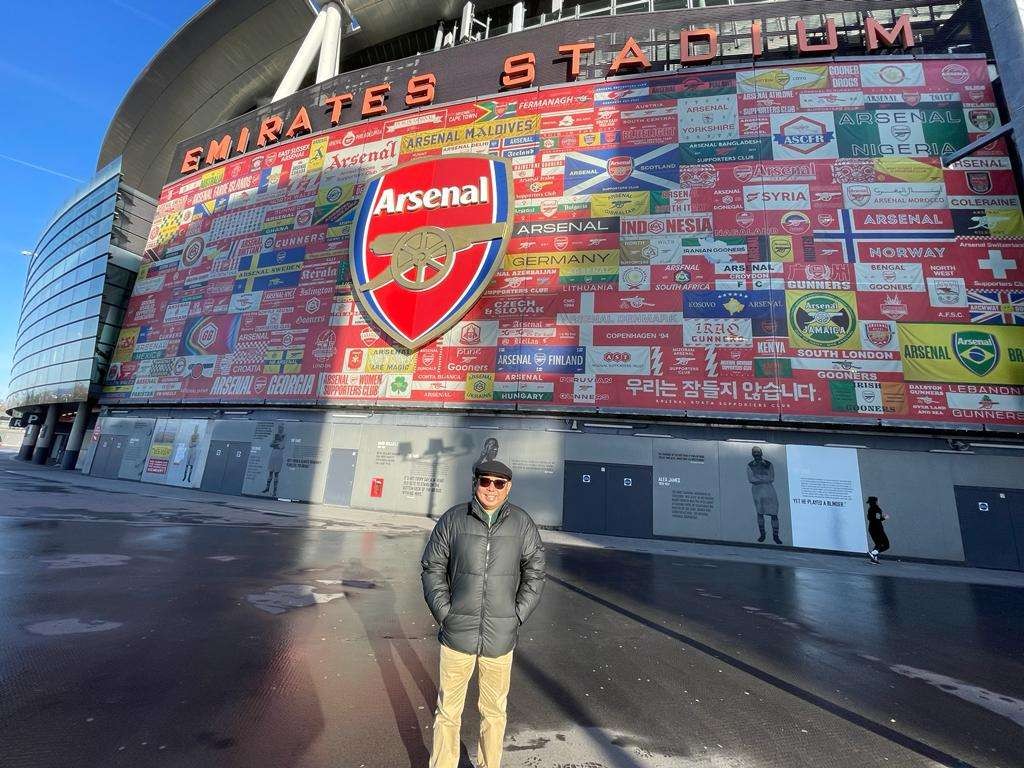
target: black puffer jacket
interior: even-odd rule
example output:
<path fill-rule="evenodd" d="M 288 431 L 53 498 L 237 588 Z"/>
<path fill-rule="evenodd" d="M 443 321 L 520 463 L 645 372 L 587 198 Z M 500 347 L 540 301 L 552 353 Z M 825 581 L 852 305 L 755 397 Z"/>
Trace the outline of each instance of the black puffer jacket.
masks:
<path fill-rule="evenodd" d="M 422 555 L 422 580 L 425 599 L 440 628 L 438 639 L 444 645 L 460 652 L 491 657 L 503 656 L 515 647 L 519 629 L 539 603 L 545 576 L 544 548 L 536 525 L 525 511 L 507 502 L 501 508 L 493 525 L 489 529 L 476 503 L 470 502 L 450 508 L 437 523 Z"/>

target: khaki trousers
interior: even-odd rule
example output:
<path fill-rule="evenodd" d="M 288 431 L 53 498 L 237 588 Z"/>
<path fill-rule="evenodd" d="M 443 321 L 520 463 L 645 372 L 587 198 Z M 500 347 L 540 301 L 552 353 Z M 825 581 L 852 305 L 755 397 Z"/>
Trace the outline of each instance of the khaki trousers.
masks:
<path fill-rule="evenodd" d="M 468 685 L 475 666 L 479 665 L 479 697 L 478 706 L 481 718 L 476 768 L 500 768 L 507 717 L 507 700 L 510 684 L 513 652 L 494 658 L 462 653 L 442 645 L 440 653 L 440 679 L 429 768 L 457 768 L 459 762 L 461 718 L 464 707 Z"/>

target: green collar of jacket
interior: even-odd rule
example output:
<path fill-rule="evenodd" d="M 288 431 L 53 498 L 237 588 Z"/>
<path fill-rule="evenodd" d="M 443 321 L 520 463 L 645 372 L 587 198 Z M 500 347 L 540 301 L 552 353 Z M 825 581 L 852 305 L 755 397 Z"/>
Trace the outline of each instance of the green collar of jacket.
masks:
<path fill-rule="evenodd" d="M 488 527 L 492 527 L 508 503 L 507 501 L 491 512 L 486 511 L 475 496 L 471 499 L 471 507 L 476 514 Z"/>

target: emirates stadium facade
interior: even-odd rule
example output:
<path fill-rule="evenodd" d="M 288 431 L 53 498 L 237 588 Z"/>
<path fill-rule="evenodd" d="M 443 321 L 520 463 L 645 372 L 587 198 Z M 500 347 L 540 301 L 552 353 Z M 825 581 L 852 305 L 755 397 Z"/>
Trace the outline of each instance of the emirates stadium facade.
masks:
<path fill-rule="evenodd" d="M 1014 129 L 1020 21 L 1013 3 L 948 2 L 644 2 L 477 4 L 322 3 L 315 22 L 304 2 L 213 3 L 177 34 L 132 87 L 108 132 L 99 163 L 121 156 L 123 181 L 158 199 L 151 230 L 78 467 L 84 473 L 231 493 L 435 515 L 467 495 L 470 467 L 483 456 L 498 456 L 516 471 L 516 496 L 541 524 L 583 533 L 732 542 L 851 552 L 866 549 L 864 498 L 877 495 L 888 511 L 897 556 L 1024 568 L 1024 474 L 1019 456 L 1024 410 L 1024 230 Z M 319 46 L 318 77 L 307 74 Z"/>

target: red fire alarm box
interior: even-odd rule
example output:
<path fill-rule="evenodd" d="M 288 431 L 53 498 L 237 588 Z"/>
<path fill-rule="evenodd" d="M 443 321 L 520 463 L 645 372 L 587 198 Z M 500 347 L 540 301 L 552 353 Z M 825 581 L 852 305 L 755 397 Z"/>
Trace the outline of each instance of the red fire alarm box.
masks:
<path fill-rule="evenodd" d="M 381 498 L 383 493 L 384 481 L 384 477 L 375 477 L 371 479 L 370 492 L 371 498 Z"/>

